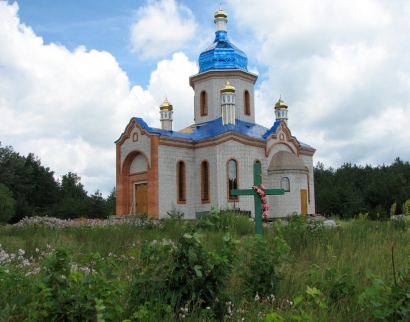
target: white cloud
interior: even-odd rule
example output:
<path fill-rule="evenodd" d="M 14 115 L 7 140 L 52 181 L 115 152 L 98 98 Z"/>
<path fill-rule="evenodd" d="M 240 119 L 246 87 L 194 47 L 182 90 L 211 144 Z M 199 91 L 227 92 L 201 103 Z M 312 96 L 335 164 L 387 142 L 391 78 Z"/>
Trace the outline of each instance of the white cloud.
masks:
<path fill-rule="evenodd" d="M 162 1 L 149 0 L 147 5 L 140 8 L 137 12 L 137 22 L 131 26 L 131 38 L 132 50 L 138 54 L 143 59 L 163 57 L 167 56 L 168 54 L 186 47 L 189 43 L 196 35 L 197 23 L 190 9 L 183 5 L 178 3 L 174 0 L 160 0 Z"/>
<path fill-rule="evenodd" d="M 179 130 L 194 123 L 194 107 L 194 92 L 189 83 L 189 77 L 197 73 L 198 69 L 196 63 L 189 61 L 185 54 L 180 52 L 173 55 L 172 60 L 163 60 L 157 64 L 157 69 L 151 74 L 150 83 L 148 87 L 149 92 L 155 96 L 156 102 L 159 102 L 156 109 L 157 114 L 159 117 L 159 106 L 164 100 L 166 96 L 173 106 L 173 129 Z"/>
<path fill-rule="evenodd" d="M 408 144 L 410 137 L 410 62 L 407 56 L 410 51 L 410 4 L 406 1 L 387 1 L 367 0 L 359 1 L 291 0 L 278 2 L 237 0 L 223 7 L 228 12 L 230 40 L 248 55 L 252 69 L 260 74 L 255 93 L 257 121 L 270 128 L 274 120 L 274 106 L 280 94 L 289 105 L 289 125 L 294 136 L 316 148 L 315 160 L 320 160 L 327 166 L 340 166 L 343 162 L 380 164 L 392 162 L 396 156 L 410 160 Z M 143 118 L 149 126 L 160 127 L 159 106 L 166 96 L 174 107 L 174 129 L 178 130 L 193 123 L 193 91 L 189 85 L 189 76 L 197 74 L 198 68 L 181 49 L 196 51 L 195 58 L 213 39 L 202 36 L 209 33 L 214 24 L 199 29 L 191 11 L 174 0 L 150 1 L 137 12 L 137 21 L 132 27 L 132 47 L 142 58 L 168 57 L 158 62 L 147 84 L 130 87 L 128 77 L 111 53 L 79 47 L 73 51 L 52 42 L 47 45 L 28 27 L 20 23 L 17 5 L 0 0 L 0 129 L 2 145 L 11 145 L 22 154 L 33 152 L 58 175 L 76 171 L 89 193 L 99 189 L 107 194 L 115 184 L 115 141 L 119 138 L 130 118 L 135 116 Z M 212 19 L 213 12 L 203 14 Z"/>
<path fill-rule="evenodd" d="M 338 166 L 345 162 L 391 163 L 397 155 L 410 160 L 410 153 L 405 147 L 410 132 L 407 125 L 410 121 L 410 62 L 407 55 L 410 50 L 410 27 L 409 20 L 410 6 L 407 1 L 388 2 L 375 0 L 349 1 L 308 0 L 303 2 L 292 0 L 277 2 L 241 0 L 229 2 L 238 25 L 252 30 L 254 37 L 249 37 L 249 46 L 256 48 L 258 63 L 267 66 L 268 71 L 262 75 L 259 91 L 255 93 L 258 112 L 257 121 L 269 127 L 274 120 L 273 109 L 280 93 L 289 106 L 289 125 L 294 135 L 317 149 L 315 160 L 326 160 L 325 165 Z M 394 124 L 390 130 L 381 130 L 387 124 Z M 400 110 L 400 120 L 392 118 Z M 394 144 L 390 143 L 394 135 Z"/>
<path fill-rule="evenodd" d="M 54 44 L 45 45 L 42 39 L 34 34 L 33 29 L 19 23 L 17 4 L 9 5 L 0 1 L 0 46 L 2 50 L 0 57 L 0 129 L 2 145 L 11 145 L 17 151 L 25 155 L 30 152 L 40 157 L 43 164 L 55 172 L 57 177 L 70 172 L 75 172 L 80 176 L 86 189 L 91 193 L 98 189 L 107 194 L 115 184 L 115 148 L 114 141 L 118 139 L 131 118 L 136 116 L 144 119 L 150 127 L 159 127 L 159 106 L 167 94 L 174 107 L 174 125 L 182 127 L 192 124 L 193 92 L 188 83 L 188 77 L 197 72 L 197 66 L 181 53 L 174 54 L 172 59 L 159 62 L 156 70 L 152 72 L 149 87 L 145 90 L 140 86 L 135 86 L 130 89 L 128 77 L 111 54 L 94 50 L 88 51 L 82 46 L 71 52 L 63 46 Z"/>

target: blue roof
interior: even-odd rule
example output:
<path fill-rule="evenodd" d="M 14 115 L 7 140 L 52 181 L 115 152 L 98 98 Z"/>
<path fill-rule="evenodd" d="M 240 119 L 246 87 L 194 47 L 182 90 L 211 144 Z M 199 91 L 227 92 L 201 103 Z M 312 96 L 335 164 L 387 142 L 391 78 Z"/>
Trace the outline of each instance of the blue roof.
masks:
<path fill-rule="evenodd" d="M 232 44 L 228 39 L 227 32 L 219 30 L 221 31 L 216 31 L 216 36 L 213 44 L 200 54 L 199 59 L 199 66 L 200 68 L 199 73 L 201 73 L 209 70 L 232 69 L 239 69 L 244 71 L 248 71 L 247 66 L 248 60 L 246 54 Z"/>
<path fill-rule="evenodd" d="M 229 132 L 233 132 L 251 138 L 265 140 L 269 137 L 270 134 L 275 133 L 277 128 L 280 124 L 280 121 L 276 121 L 270 129 L 255 123 L 251 123 L 236 119 L 236 125 L 231 124 L 225 125 L 222 124 L 222 119 L 221 117 L 214 120 L 192 125 L 192 131 L 188 133 L 158 129 L 149 127 L 143 119 L 139 118 L 135 118 L 144 130 L 151 134 L 157 134 L 164 137 L 187 140 L 197 142 L 203 140 L 214 138 Z M 302 147 L 314 149 L 312 147 L 306 144 L 299 142 Z"/>

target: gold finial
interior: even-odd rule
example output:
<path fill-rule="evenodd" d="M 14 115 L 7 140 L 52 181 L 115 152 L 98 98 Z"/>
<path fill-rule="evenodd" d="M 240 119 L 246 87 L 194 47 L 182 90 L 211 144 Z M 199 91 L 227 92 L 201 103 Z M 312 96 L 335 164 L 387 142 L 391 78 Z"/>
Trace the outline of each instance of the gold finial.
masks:
<path fill-rule="evenodd" d="M 173 110 L 173 106 L 172 105 L 167 99 L 167 96 L 164 101 L 160 106 L 160 110 L 171 111 Z"/>
<path fill-rule="evenodd" d="M 222 4 L 226 4 L 224 3 L 220 3 L 220 4 L 219 8 L 217 12 L 215 12 L 214 16 L 215 20 L 217 18 L 227 18 L 227 14 L 222 8 Z"/>
<path fill-rule="evenodd" d="M 222 86 L 220 90 L 221 94 L 231 93 L 235 93 L 235 87 L 230 84 L 229 80 L 227 80 L 225 84 L 225 85 Z"/>
<path fill-rule="evenodd" d="M 278 101 L 275 105 L 275 110 L 280 109 L 287 109 L 288 107 L 288 106 L 283 100 L 281 97 L 281 93 L 280 96 L 280 97 Z"/>

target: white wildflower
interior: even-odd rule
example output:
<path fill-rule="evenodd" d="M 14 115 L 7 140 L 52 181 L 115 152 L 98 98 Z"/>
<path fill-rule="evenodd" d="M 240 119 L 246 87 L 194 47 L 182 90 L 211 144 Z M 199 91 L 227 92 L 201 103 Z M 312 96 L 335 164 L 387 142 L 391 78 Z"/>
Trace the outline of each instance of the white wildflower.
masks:
<path fill-rule="evenodd" d="M 257 292 L 254 299 L 256 301 L 260 301 L 260 298 Z"/>

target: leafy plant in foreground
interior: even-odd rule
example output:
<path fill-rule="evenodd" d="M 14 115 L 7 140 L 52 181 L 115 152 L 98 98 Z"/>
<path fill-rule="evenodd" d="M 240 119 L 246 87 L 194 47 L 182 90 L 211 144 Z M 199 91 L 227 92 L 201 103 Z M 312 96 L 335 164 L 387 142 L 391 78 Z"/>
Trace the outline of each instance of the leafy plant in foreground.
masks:
<path fill-rule="evenodd" d="M 368 276 L 372 281 L 373 286 L 366 288 L 359 298 L 360 305 L 364 308 L 364 312 L 376 319 L 387 321 L 408 321 L 410 312 L 410 256 L 409 258 L 406 267 L 399 271 L 398 278 L 392 286 L 388 286 L 383 279 L 369 273 Z"/>
<path fill-rule="evenodd" d="M 318 265 L 313 264 L 311 269 L 309 275 L 311 281 L 311 285 L 321 290 L 326 297 L 326 301 L 330 304 L 342 305 L 346 306 L 346 302 L 354 296 L 356 295 L 356 287 L 353 278 L 353 274 L 351 268 L 347 267 L 340 272 L 334 267 L 327 267 L 323 275 Z"/>
<path fill-rule="evenodd" d="M 271 295 L 275 295 L 278 285 L 279 280 L 281 279 L 280 275 L 275 270 L 280 266 L 281 262 L 286 259 L 290 248 L 280 235 L 276 236 L 271 242 L 271 248 L 265 239 L 260 235 L 256 235 L 251 237 L 244 245 L 245 252 L 242 255 L 241 262 L 247 263 L 244 265 L 239 267 L 239 275 L 243 281 L 243 285 L 242 286 L 245 294 L 251 298 L 256 297 L 263 299 Z"/>
<path fill-rule="evenodd" d="M 216 299 L 222 300 L 231 270 L 231 265 L 233 258 L 236 241 L 231 240 L 229 234 L 223 237 L 224 247 L 219 254 L 205 251 L 199 234 L 192 228 L 183 232 L 177 243 L 164 240 L 160 242 L 155 241 L 143 246 L 140 255 L 141 265 L 134 272 L 134 280 L 130 300 L 130 309 L 135 311 L 140 310 L 147 300 L 159 306 L 159 304 L 170 305 L 175 314 L 179 311 L 181 307 L 186 307 L 190 312 L 196 308 L 212 307 L 216 310 L 218 305 Z"/>
<path fill-rule="evenodd" d="M 91 267 L 81 267 L 73 271 L 70 265 L 71 257 L 70 253 L 64 249 L 57 249 L 55 255 L 46 259 L 44 263 L 44 270 L 39 276 L 38 289 L 30 308 L 29 321 L 115 321 L 122 315 L 123 309 L 119 302 L 120 297 L 122 293 L 123 285 L 115 277 L 112 273 L 115 264 L 112 259 L 106 260 L 102 260 L 99 254 L 93 254 L 84 258 L 83 262 Z"/>

